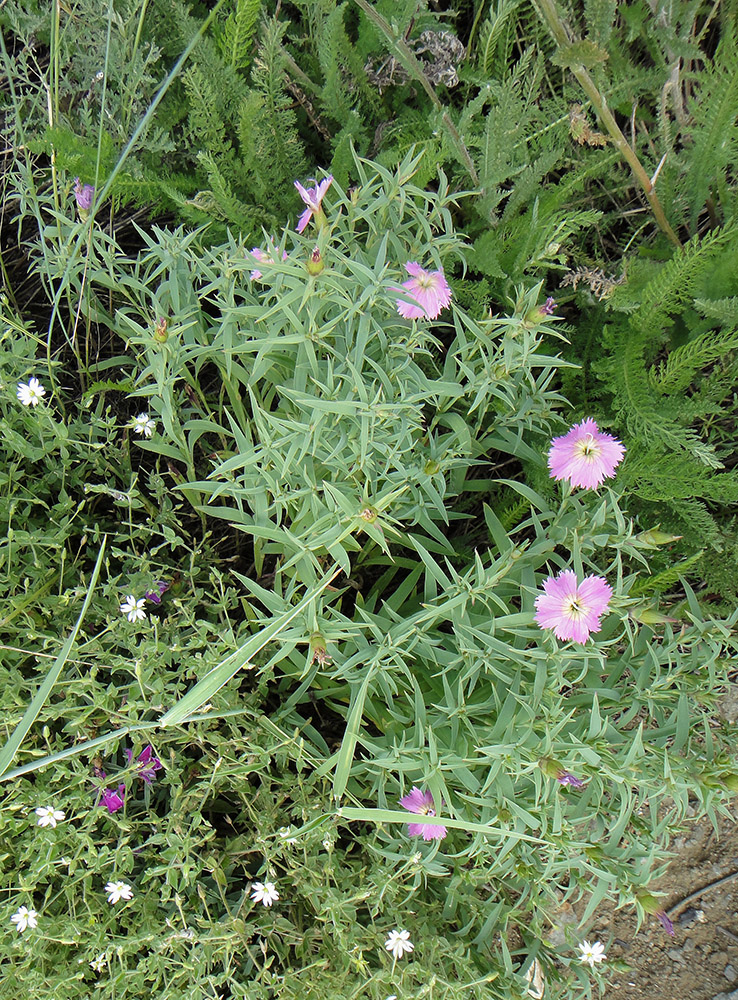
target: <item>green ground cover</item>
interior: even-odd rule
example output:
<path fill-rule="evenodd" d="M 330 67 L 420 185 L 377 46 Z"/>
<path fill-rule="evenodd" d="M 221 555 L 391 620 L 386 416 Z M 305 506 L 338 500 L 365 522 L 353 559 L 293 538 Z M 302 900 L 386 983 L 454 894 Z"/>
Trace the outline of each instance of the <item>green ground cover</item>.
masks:
<path fill-rule="evenodd" d="M 647 887 L 667 862 L 670 838 L 689 817 L 725 813 L 736 786 L 735 731 L 715 710 L 732 679 L 736 616 L 734 389 L 738 343 L 734 163 L 738 78 L 732 3 L 648 4 L 408 3 L 126 2 L 48 6 L 8 1 L 2 8 L 5 135 L 1 368 L 2 602 L 1 997 L 495 998 L 544 994 L 568 999 L 596 994 L 614 967 L 590 933 L 604 900 L 630 909 L 637 920 L 667 919 Z M 560 911 L 570 903 L 582 918 L 561 934 Z"/>

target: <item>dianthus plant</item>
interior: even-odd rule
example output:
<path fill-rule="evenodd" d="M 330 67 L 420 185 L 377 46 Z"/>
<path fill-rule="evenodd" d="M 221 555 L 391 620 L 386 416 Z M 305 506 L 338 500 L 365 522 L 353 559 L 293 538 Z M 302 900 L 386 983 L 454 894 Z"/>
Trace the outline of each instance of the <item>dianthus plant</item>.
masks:
<path fill-rule="evenodd" d="M 539 285 L 474 317 L 458 307 L 453 288 L 464 272 L 466 248 L 451 225 L 454 201 L 441 174 L 432 194 L 412 185 L 415 162 L 409 158 L 394 173 L 357 159 L 355 188 L 323 183 L 321 204 L 298 234 L 300 197 L 282 232 L 264 234 L 260 257 L 236 240 L 207 250 L 194 234 L 152 232 L 115 320 L 129 344 L 131 374 L 158 433 L 133 444 L 188 472 L 177 488 L 193 505 L 243 533 L 248 549 L 232 579 L 242 590 L 247 641 L 195 685 L 161 720 L 166 727 L 188 720 L 246 664 L 270 698 L 262 732 L 278 734 L 290 791 L 308 799 L 300 814 L 274 816 L 274 836 L 245 834 L 223 848 L 224 884 L 279 886 L 273 906 L 254 907 L 259 920 L 272 921 L 264 977 L 298 977 L 290 934 L 320 935 L 330 912 L 326 941 L 300 953 L 312 969 L 319 949 L 324 994 L 347 967 L 357 994 L 375 976 L 378 995 L 415 993 L 438 972 L 437 949 L 468 956 L 466 989 L 479 981 L 494 999 L 526 993 L 522 971 L 536 954 L 550 981 L 564 978 L 570 997 L 591 989 L 579 948 L 599 904 L 608 896 L 643 917 L 645 890 L 691 800 L 712 816 L 725 808 L 733 761 L 710 717 L 715 692 L 726 682 L 733 622 L 704 621 L 696 595 L 681 583 L 662 612 L 656 588 L 648 599 L 648 555 L 658 535 L 628 518 L 617 475 L 631 456 L 598 449 L 608 431 L 601 414 L 587 415 L 584 438 L 569 437 L 552 382 L 558 365 L 556 320 Z M 581 924 L 562 945 L 549 935 L 563 904 L 575 905 Z M 306 840 L 314 835 L 323 846 L 323 861 L 296 875 Z M 299 894 L 316 873 L 336 882 L 331 904 L 325 886 Z M 265 777 L 254 774 L 231 792 L 251 796 Z M 573 441 L 579 451 L 549 465 Z M 394 934 L 413 945 L 385 949 Z M 216 737 L 198 720 L 204 743 Z"/>

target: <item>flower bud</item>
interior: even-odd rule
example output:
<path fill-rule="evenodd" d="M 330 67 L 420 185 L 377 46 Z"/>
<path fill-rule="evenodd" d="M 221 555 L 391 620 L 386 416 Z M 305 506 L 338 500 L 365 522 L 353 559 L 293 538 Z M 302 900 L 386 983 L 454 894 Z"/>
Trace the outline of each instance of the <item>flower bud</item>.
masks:
<path fill-rule="evenodd" d="M 310 636 L 310 648 L 312 656 L 312 662 L 316 662 L 321 666 L 331 663 L 331 657 L 328 655 L 325 637 L 320 633 L 315 632 Z"/>
<path fill-rule="evenodd" d="M 525 318 L 525 323 L 531 325 L 536 325 L 542 323 L 548 316 L 552 315 L 556 307 L 556 302 L 552 297 L 548 297 L 543 305 L 537 306 L 528 313 Z"/>
<path fill-rule="evenodd" d="M 364 520 L 369 523 L 373 523 L 377 520 L 378 512 L 374 508 L 367 506 L 360 511 L 360 517 Z"/>
<path fill-rule="evenodd" d="M 720 776 L 720 779 L 728 790 L 734 792 L 738 792 L 738 774 L 730 772 L 732 773 L 726 773 Z"/>
<path fill-rule="evenodd" d="M 436 460 L 432 459 L 428 459 L 425 464 L 424 471 L 426 475 L 434 475 L 440 471 L 440 464 Z"/>
<path fill-rule="evenodd" d="M 308 260 L 306 265 L 308 273 L 312 276 L 317 276 L 324 270 L 325 264 L 319 248 L 316 246 L 312 252 Z"/>
<path fill-rule="evenodd" d="M 652 608 L 644 605 L 639 605 L 629 611 L 630 617 L 642 624 L 649 626 L 668 623 L 674 623 L 679 620 L 665 615 L 664 615 Z"/>
<path fill-rule="evenodd" d="M 87 218 L 94 199 L 95 190 L 94 186 L 86 184 L 84 186 L 78 176 L 74 183 L 74 193 L 79 215 L 84 222 Z"/>
<path fill-rule="evenodd" d="M 662 924 L 665 930 L 672 936 L 674 936 L 674 930 L 672 922 L 666 913 L 659 900 L 650 893 L 639 893 L 636 898 L 645 913 L 656 916 Z"/>
<path fill-rule="evenodd" d="M 166 317 L 160 317 L 156 322 L 153 335 L 153 339 L 158 343 L 165 343 L 168 338 L 168 321 Z"/>
<path fill-rule="evenodd" d="M 683 536 L 674 536 L 663 532 L 659 530 L 659 524 L 655 528 L 644 531 L 635 536 L 635 540 L 641 542 L 644 546 L 656 548 L 661 545 L 665 545 L 678 540 Z"/>

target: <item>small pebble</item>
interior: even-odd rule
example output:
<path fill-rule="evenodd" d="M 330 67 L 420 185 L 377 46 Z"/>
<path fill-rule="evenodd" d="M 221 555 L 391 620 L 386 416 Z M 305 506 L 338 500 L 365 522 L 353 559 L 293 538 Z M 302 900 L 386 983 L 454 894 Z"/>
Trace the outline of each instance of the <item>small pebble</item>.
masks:
<path fill-rule="evenodd" d="M 738 977 L 738 973 L 735 968 L 732 964 L 726 964 L 724 971 L 724 975 L 726 979 L 730 982 L 735 982 Z"/>
<path fill-rule="evenodd" d="M 668 950 L 667 954 L 674 962 L 678 962 L 684 964 L 686 960 L 685 959 L 680 949 L 673 948 Z"/>

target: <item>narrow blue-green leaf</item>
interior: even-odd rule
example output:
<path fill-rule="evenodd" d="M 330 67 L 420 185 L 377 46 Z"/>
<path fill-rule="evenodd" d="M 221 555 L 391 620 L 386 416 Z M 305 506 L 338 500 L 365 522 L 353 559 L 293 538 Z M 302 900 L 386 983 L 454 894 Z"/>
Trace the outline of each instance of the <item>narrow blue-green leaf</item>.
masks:
<path fill-rule="evenodd" d="M 340 750 L 333 783 L 333 795 L 335 800 L 339 801 L 345 790 L 353 760 L 355 748 L 363 716 L 363 711 L 369 684 L 375 671 L 370 666 L 364 679 L 355 694 L 354 700 L 348 715 L 345 733 Z"/>
<path fill-rule="evenodd" d="M 264 628 L 245 643 L 241 647 L 218 664 L 157 721 L 163 727 L 177 725 L 185 721 L 209 700 L 269 642 L 275 639 L 278 635 L 293 619 L 304 611 L 329 585 L 341 571 L 339 567 L 327 575 L 309 591 L 295 607 L 274 619 Z"/>
<path fill-rule="evenodd" d="M 511 838 L 541 844 L 544 840 L 525 834 L 516 831 L 474 822 L 446 817 L 423 816 L 423 825 L 440 825 L 469 832 L 474 832 L 497 838 L 506 839 Z M 340 807 L 335 815 L 344 819 L 376 823 L 406 823 L 414 821 L 411 813 L 395 810 L 348 807 Z"/>
<path fill-rule="evenodd" d="M 17 726 L 0 753 L 0 776 L 4 775 L 10 766 L 23 740 L 41 711 L 62 671 L 69 656 L 90 603 L 99 575 L 106 544 L 106 538 L 104 536 L 82 608 L 74 626 L 55 661 Z"/>

